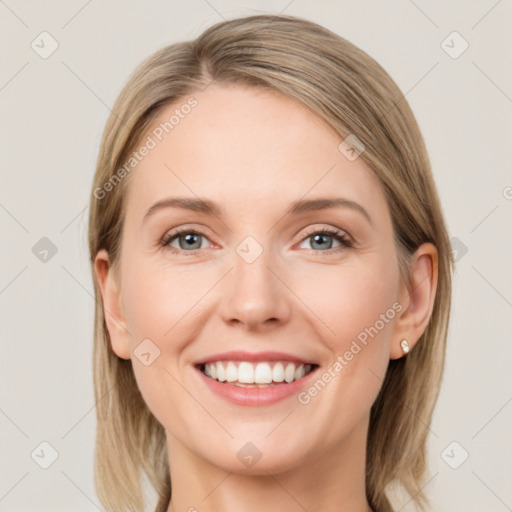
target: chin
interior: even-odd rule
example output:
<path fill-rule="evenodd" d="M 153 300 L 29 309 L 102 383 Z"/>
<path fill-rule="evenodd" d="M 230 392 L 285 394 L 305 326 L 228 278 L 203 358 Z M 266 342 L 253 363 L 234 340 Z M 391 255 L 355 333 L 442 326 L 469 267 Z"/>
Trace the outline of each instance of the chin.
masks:
<path fill-rule="evenodd" d="M 219 453 L 211 454 L 208 458 L 213 465 L 227 472 L 241 475 L 268 476 L 268 473 L 273 474 L 277 474 L 287 472 L 302 466 L 307 455 L 304 446 L 279 446 L 267 440 L 266 444 L 262 443 L 258 443 L 258 440 L 241 442 L 236 440 L 231 440 L 226 449 Z"/>

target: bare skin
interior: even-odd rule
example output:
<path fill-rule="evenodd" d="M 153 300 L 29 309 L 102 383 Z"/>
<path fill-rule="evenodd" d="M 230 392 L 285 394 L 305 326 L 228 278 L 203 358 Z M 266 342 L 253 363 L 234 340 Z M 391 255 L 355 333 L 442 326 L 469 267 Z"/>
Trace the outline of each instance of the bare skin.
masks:
<path fill-rule="evenodd" d="M 389 360 L 404 356 L 399 341 L 407 339 L 412 350 L 429 322 L 437 284 L 437 248 L 425 243 L 416 251 L 410 285 L 400 281 L 390 214 L 380 182 L 360 157 L 350 162 L 337 148 L 342 139 L 321 119 L 299 103 L 277 94 L 246 87 L 213 85 L 194 95 L 199 104 L 131 171 L 118 277 L 111 270 L 108 254 L 102 249 L 95 259 L 95 271 L 100 283 L 113 350 L 121 358 L 132 359 L 136 380 L 147 405 L 166 430 L 173 493 L 168 512 L 238 510 L 246 512 L 370 511 L 365 492 L 366 438 L 370 409 L 379 391 Z M 384 324 L 315 397 L 306 392 L 316 379 L 302 390 L 311 400 L 301 403 L 296 394 L 265 406 L 237 405 L 211 391 L 193 364 L 206 356 L 232 350 L 285 352 L 318 363 L 317 378 L 327 371 L 367 327 Z M 171 207 L 156 210 L 144 220 L 147 211 L 154 203 L 170 196 L 212 200 L 220 209 L 219 215 Z M 356 208 L 341 206 L 289 214 L 285 212 L 295 200 L 343 197 L 361 205 L 372 221 Z M 148 367 L 132 354 L 143 339 L 150 339 L 161 353 Z M 250 264 L 235 250 L 250 235 L 263 250 Z M 244 465 L 237 454 L 250 441 L 262 456 L 251 468 Z M 162 247 L 159 240 L 179 227 L 200 232 L 189 250 L 185 231 Z M 354 243 L 348 247 L 333 235 L 313 236 L 321 229 L 337 230 Z M 168 106 L 154 125 L 168 119 L 177 105 Z"/>

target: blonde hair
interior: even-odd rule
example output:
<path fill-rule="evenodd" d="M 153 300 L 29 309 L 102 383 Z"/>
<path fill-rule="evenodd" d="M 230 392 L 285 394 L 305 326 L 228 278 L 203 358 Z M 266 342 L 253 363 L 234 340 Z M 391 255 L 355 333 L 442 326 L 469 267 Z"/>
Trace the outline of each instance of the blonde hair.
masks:
<path fill-rule="evenodd" d="M 376 174 L 383 186 L 391 216 L 402 279 L 407 281 L 412 253 L 424 242 L 432 242 L 438 249 L 438 286 L 430 321 L 419 342 L 407 357 L 391 361 L 381 390 L 371 410 L 367 449 L 366 491 L 368 500 L 375 512 L 392 511 L 388 485 L 400 483 L 424 511 L 428 501 L 421 489 L 426 470 L 426 439 L 443 372 L 451 299 L 451 278 L 454 262 L 439 200 L 422 136 L 411 109 L 398 87 L 382 67 L 364 52 L 340 36 L 312 22 L 292 16 L 258 15 L 221 22 L 209 28 L 194 40 L 173 44 L 154 53 L 135 70 L 116 101 L 103 133 L 90 200 L 89 235 L 90 258 L 94 276 L 94 258 L 100 249 L 107 249 L 114 271 L 118 264 L 129 175 L 118 181 L 105 196 L 97 192 L 116 175 L 161 110 L 203 89 L 212 82 L 241 84 L 275 91 L 300 101 L 321 117 L 343 138 L 353 133 L 366 147 L 360 156 Z M 97 405 L 97 432 L 95 456 L 95 483 L 99 498 L 107 511 L 140 511 L 145 501 L 141 476 L 146 476 L 158 495 L 157 511 L 165 512 L 170 502 L 171 486 L 164 428 L 150 412 L 138 389 L 130 360 L 121 359 L 112 351 L 98 281 L 94 278 L 96 301 L 94 339 L 94 386 Z"/>

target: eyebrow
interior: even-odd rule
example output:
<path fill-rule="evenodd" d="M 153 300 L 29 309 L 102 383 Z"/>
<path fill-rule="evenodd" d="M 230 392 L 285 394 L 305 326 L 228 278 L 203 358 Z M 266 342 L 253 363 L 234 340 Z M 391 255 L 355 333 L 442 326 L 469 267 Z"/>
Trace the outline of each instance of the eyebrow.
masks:
<path fill-rule="evenodd" d="M 313 211 L 318 211 L 338 207 L 344 207 L 352 209 L 363 215 L 372 226 L 373 224 L 372 220 L 366 209 L 357 202 L 345 198 L 335 197 L 333 198 L 321 198 L 306 200 L 301 199 L 292 203 L 285 213 L 285 215 L 295 215 L 306 212 Z M 210 200 L 198 198 L 178 197 L 170 197 L 161 200 L 152 205 L 145 214 L 144 221 L 158 211 L 167 208 L 178 208 L 207 214 L 217 216 L 223 216 L 221 210 L 217 204 Z"/>

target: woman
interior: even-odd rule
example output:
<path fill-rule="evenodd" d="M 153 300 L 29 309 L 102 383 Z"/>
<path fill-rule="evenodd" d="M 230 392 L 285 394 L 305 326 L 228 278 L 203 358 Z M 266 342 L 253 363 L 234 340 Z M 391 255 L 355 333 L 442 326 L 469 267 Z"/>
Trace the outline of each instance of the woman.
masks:
<path fill-rule="evenodd" d="M 453 262 L 447 232 L 421 133 L 405 98 L 387 73 L 369 56 L 339 36 L 311 22 L 296 17 L 259 15 L 222 22 L 208 29 L 194 41 L 173 44 L 155 53 L 135 71 L 117 100 L 104 132 L 91 195 L 89 245 L 97 299 L 94 358 L 97 407 L 96 486 L 104 507 L 109 511 L 142 510 L 146 500 L 141 476 L 147 478 L 158 495 L 157 511 L 393 511 L 392 483 L 401 485 L 421 508 L 429 502 L 420 489 L 426 477 L 425 447 L 429 424 L 442 376 L 450 303 Z"/>

